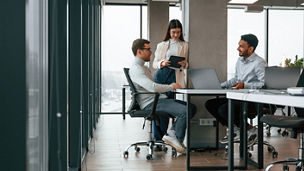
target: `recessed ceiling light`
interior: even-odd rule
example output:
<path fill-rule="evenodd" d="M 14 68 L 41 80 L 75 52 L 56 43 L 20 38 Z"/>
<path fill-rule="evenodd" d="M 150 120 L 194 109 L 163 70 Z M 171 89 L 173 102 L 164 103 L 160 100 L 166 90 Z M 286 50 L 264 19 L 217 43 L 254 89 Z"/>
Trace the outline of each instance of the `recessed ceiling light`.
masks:
<path fill-rule="evenodd" d="M 304 2 L 299 5 L 303 5 L 304 7 Z"/>
<path fill-rule="evenodd" d="M 259 0 L 230 0 L 229 3 L 230 4 L 253 4 Z"/>

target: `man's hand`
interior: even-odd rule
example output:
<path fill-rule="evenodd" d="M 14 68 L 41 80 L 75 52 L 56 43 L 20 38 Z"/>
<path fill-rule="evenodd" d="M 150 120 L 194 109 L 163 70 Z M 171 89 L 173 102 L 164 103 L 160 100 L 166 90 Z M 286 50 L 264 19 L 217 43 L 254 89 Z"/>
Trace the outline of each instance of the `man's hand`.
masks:
<path fill-rule="evenodd" d="M 232 86 L 236 88 L 237 89 L 243 89 L 244 87 L 244 82 L 239 82 L 232 85 Z"/>
<path fill-rule="evenodd" d="M 160 67 L 162 68 L 166 66 L 170 66 L 171 64 L 172 63 L 168 60 L 165 60 L 161 62 Z"/>
<path fill-rule="evenodd" d="M 180 84 L 176 83 L 172 83 L 172 84 L 175 90 L 176 89 L 182 88 Z"/>

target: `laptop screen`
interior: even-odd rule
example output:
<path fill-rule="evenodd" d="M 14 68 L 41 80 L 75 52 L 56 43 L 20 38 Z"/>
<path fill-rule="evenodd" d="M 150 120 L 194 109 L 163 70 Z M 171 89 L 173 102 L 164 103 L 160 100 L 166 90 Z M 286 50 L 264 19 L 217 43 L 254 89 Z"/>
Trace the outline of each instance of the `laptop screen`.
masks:
<path fill-rule="evenodd" d="M 201 68 L 199 69 L 190 69 L 188 70 L 190 79 L 194 88 L 197 89 L 221 89 L 220 82 L 218 78 L 217 74 L 214 68 Z"/>
<path fill-rule="evenodd" d="M 300 74 L 300 68 L 298 67 L 281 67 L 274 66 L 270 67 L 266 67 L 265 70 L 265 87 L 268 89 L 286 89 L 289 87 L 295 87 Z"/>

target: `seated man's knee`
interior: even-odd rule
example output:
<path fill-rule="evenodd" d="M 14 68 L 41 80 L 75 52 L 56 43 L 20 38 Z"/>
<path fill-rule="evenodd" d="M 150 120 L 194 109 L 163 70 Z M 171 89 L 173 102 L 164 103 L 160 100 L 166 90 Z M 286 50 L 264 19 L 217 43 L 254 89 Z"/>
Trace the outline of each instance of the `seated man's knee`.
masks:
<path fill-rule="evenodd" d="M 228 105 L 226 104 L 221 105 L 218 109 L 218 114 L 223 115 L 228 115 Z"/>

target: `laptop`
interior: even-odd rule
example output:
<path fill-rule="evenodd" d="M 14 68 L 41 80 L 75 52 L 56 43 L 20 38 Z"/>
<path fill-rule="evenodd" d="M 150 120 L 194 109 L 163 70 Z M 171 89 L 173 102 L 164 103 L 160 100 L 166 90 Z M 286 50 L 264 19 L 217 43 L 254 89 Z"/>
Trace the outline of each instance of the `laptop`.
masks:
<path fill-rule="evenodd" d="M 282 67 L 273 66 L 269 67 L 266 67 L 265 70 L 265 87 L 268 89 L 280 89 L 280 90 L 284 89 L 285 90 L 289 87 L 295 87 L 297 83 L 300 73 L 301 68 L 299 67 Z"/>
<path fill-rule="evenodd" d="M 190 79 L 192 83 L 194 89 L 222 89 L 221 86 L 220 82 L 217 75 L 216 70 L 213 68 L 201 68 L 197 69 L 190 69 L 188 70 Z"/>

